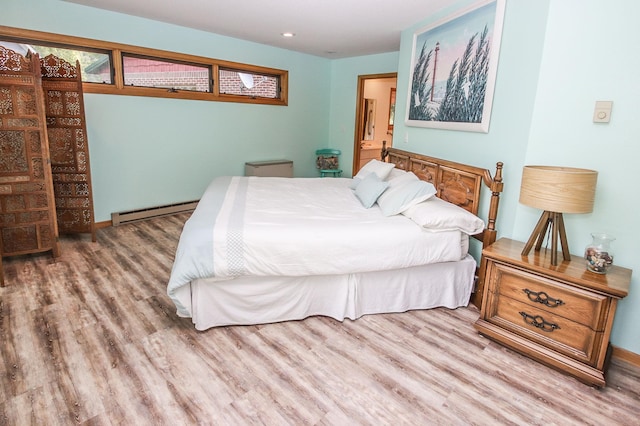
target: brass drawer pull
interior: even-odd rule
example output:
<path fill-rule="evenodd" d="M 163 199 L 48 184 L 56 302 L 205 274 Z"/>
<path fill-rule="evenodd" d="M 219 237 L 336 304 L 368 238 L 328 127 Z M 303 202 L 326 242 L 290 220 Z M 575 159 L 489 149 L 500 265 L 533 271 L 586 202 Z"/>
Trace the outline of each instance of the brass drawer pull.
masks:
<path fill-rule="evenodd" d="M 565 303 L 560 299 L 556 299 L 549 296 L 544 291 L 540 292 L 534 292 L 528 289 L 523 289 L 523 290 L 531 301 L 543 304 L 549 307 L 556 307 Z"/>
<path fill-rule="evenodd" d="M 521 311 L 519 313 L 523 318 L 526 323 L 542 330 L 546 332 L 552 332 L 555 330 L 561 328 L 557 324 L 546 322 L 542 316 L 538 315 L 533 316 Z"/>

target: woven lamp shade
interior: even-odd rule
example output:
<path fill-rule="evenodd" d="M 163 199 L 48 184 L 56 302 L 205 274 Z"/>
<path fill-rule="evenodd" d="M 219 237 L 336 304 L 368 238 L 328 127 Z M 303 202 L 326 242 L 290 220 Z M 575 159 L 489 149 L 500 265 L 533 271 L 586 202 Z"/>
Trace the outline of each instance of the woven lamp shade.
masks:
<path fill-rule="evenodd" d="M 593 170 L 567 167 L 541 166 L 524 166 L 519 200 L 522 204 L 542 210 L 551 212 L 568 213 L 592 213 L 595 196 L 595 191 L 598 172 Z"/>

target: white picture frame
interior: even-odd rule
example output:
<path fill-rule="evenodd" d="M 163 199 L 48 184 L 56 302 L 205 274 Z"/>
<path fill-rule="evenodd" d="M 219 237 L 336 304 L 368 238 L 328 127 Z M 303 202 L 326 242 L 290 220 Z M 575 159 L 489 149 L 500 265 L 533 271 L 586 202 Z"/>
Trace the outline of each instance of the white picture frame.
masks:
<path fill-rule="evenodd" d="M 429 128 L 487 133 L 489 129 L 506 0 L 483 0 L 415 32 L 413 40 L 405 125 Z"/>

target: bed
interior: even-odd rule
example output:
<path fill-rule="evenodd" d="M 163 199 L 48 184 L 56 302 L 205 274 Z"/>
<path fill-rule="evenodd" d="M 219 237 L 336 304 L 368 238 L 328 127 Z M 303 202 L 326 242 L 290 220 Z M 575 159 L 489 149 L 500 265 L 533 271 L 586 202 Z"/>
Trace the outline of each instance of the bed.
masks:
<path fill-rule="evenodd" d="M 498 163 L 494 177 L 489 170 L 390 148 L 383 148 L 382 161 L 372 160 L 353 178 L 294 178 L 222 176 L 212 181 L 182 231 L 167 289 L 179 316 L 190 318 L 198 331 L 218 326 L 261 324 L 300 319 L 316 315 L 328 316 L 337 320 L 356 319 L 364 315 L 440 307 L 455 308 L 467 305 L 474 290 L 474 303 L 479 307 L 483 283 L 477 280 L 478 265 L 469 252 L 470 238 L 475 238 L 485 246 L 496 240 L 495 224 L 502 185 L 502 163 Z M 487 219 L 478 216 L 482 186 L 490 196 Z"/>

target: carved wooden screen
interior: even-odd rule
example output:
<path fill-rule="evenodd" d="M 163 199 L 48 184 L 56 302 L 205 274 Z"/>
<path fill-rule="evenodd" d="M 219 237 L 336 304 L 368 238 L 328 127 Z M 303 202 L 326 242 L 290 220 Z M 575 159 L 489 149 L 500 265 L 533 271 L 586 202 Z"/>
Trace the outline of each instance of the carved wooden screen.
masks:
<path fill-rule="evenodd" d="M 58 227 L 60 233 L 91 233 L 93 241 L 96 241 L 91 179 L 89 161 L 89 156 L 81 76 L 79 64 L 73 65 L 53 55 L 49 55 L 40 59 L 45 102 L 46 120 L 50 152 Z"/>
<path fill-rule="evenodd" d="M 59 255 L 58 231 L 55 216 L 55 209 L 51 171 L 49 165 L 49 150 L 45 122 L 44 104 L 39 59 L 37 55 L 30 55 L 26 58 L 11 50 L 0 46 L 0 251 L 3 256 L 14 255 L 52 250 L 55 257 Z"/>

